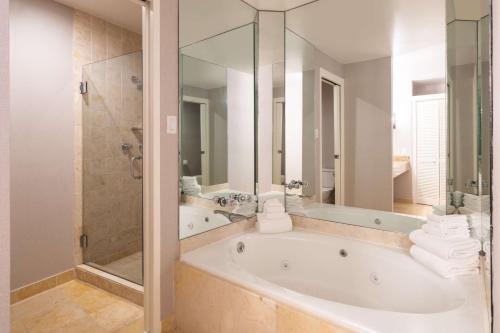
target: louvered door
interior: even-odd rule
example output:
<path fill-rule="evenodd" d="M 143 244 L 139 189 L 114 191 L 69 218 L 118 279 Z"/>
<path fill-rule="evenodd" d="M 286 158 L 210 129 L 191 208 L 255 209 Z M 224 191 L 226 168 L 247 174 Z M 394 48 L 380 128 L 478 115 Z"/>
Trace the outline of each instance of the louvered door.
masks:
<path fill-rule="evenodd" d="M 447 177 L 444 169 L 445 165 L 442 161 L 447 159 L 443 155 L 446 150 L 443 146 L 445 144 L 442 136 L 440 127 L 444 126 L 443 116 L 444 110 L 444 99 L 438 98 L 433 99 L 418 99 L 415 101 L 416 141 L 416 200 L 418 204 L 434 205 L 438 205 L 443 194 L 443 178 Z"/>

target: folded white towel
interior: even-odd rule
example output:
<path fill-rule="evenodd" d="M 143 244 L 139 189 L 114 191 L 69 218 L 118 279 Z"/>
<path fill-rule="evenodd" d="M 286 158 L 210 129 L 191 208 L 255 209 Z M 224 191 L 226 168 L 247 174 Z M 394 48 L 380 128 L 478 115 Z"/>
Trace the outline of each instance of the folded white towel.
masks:
<path fill-rule="evenodd" d="M 436 236 L 425 233 L 423 230 L 419 229 L 410 233 L 409 237 L 412 242 L 423 249 L 445 260 L 451 259 L 466 258 L 477 255 L 481 248 L 480 241 L 471 238 L 463 240 L 444 240 Z"/>
<path fill-rule="evenodd" d="M 456 259 L 444 260 L 441 258 L 432 254 L 417 246 L 412 246 L 410 249 L 410 254 L 415 260 L 436 273 L 446 278 L 450 278 L 463 275 L 474 275 L 479 273 L 479 260 L 477 255 L 466 259 Z"/>
<path fill-rule="evenodd" d="M 273 220 L 268 220 L 264 218 L 263 214 L 259 213 L 257 215 L 258 222 L 257 220 L 256 226 L 259 233 L 277 233 L 288 232 L 293 230 L 292 220 L 288 214 L 283 214 L 283 217 L 281 219 Z"/>
<path fill-rule="evenodd" d="M 287 214 L 283 212 L 272 212 L 272 213 L 265 211 L 267 212 L 262 213 L 264 218 L 268 220 L 277 220 L 281 219 L 285 216 L 287 216 Z"/>
<path fill-rule="evenodd" d="M 422 230 L 428 234 L 433 235 L 440 238 L 448 240 L 459 240 L 468 239 L 470 236 L 470 230 L 466 227 L 461 227 L 443 228 L 441 224 L 433 222 L 429 222 L 422 226 Z"/>
<path fill-rule="evenodd" d="M 439 215 L 431 214 L 427 216 L 428 221 L 431 221 L 443 224 L 450 225 L 456 225 L 458 226 L 467 224 L 467 216 L 463 215 L 453 214 L 455 215 Z"/>

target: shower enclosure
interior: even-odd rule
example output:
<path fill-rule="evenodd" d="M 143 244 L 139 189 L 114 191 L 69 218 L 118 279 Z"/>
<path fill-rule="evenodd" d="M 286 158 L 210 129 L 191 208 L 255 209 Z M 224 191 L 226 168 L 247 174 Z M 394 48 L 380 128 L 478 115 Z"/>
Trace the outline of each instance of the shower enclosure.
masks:
<path fill-rule="evenodd" d="M 83 128 L 82 148 L 83 160 L 82 170 L 83 192 L 83 234 L 80 239 L 83 250 L 83 263 L 139 284 L 143 284 L 143 266 L 142 159 L 143 145 L 142 120 L 142 52 L 137 52 L 85 65 L 83 69 L 83 80 L 80 88 L 83 96 L 82 114 Z"/>

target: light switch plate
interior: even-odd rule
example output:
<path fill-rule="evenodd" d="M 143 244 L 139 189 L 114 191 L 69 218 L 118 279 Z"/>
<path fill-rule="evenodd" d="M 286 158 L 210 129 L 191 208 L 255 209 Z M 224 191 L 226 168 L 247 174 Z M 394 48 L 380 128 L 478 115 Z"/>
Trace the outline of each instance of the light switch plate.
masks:
<path fill-rule="evenodd" d="M 167 116 L 167 134 L 177 134 L 177 116 Z"/>

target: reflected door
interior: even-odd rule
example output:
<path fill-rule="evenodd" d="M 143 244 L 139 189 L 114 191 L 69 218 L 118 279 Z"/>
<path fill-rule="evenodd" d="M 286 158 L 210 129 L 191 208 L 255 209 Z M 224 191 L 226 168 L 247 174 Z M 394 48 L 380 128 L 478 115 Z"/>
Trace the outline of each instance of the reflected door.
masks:
<path fill-rule="evenodd" d="M 446 140 L 446 128 L 445 97 L 441 95 L 437 96 L 432 95 L 419 97 L 414 99 L 415 121 L 416 167 L 416 200 L 418 204 L 436 205 L 445 200 L 446 192 L 446 148 L 445 144 Z"/>

